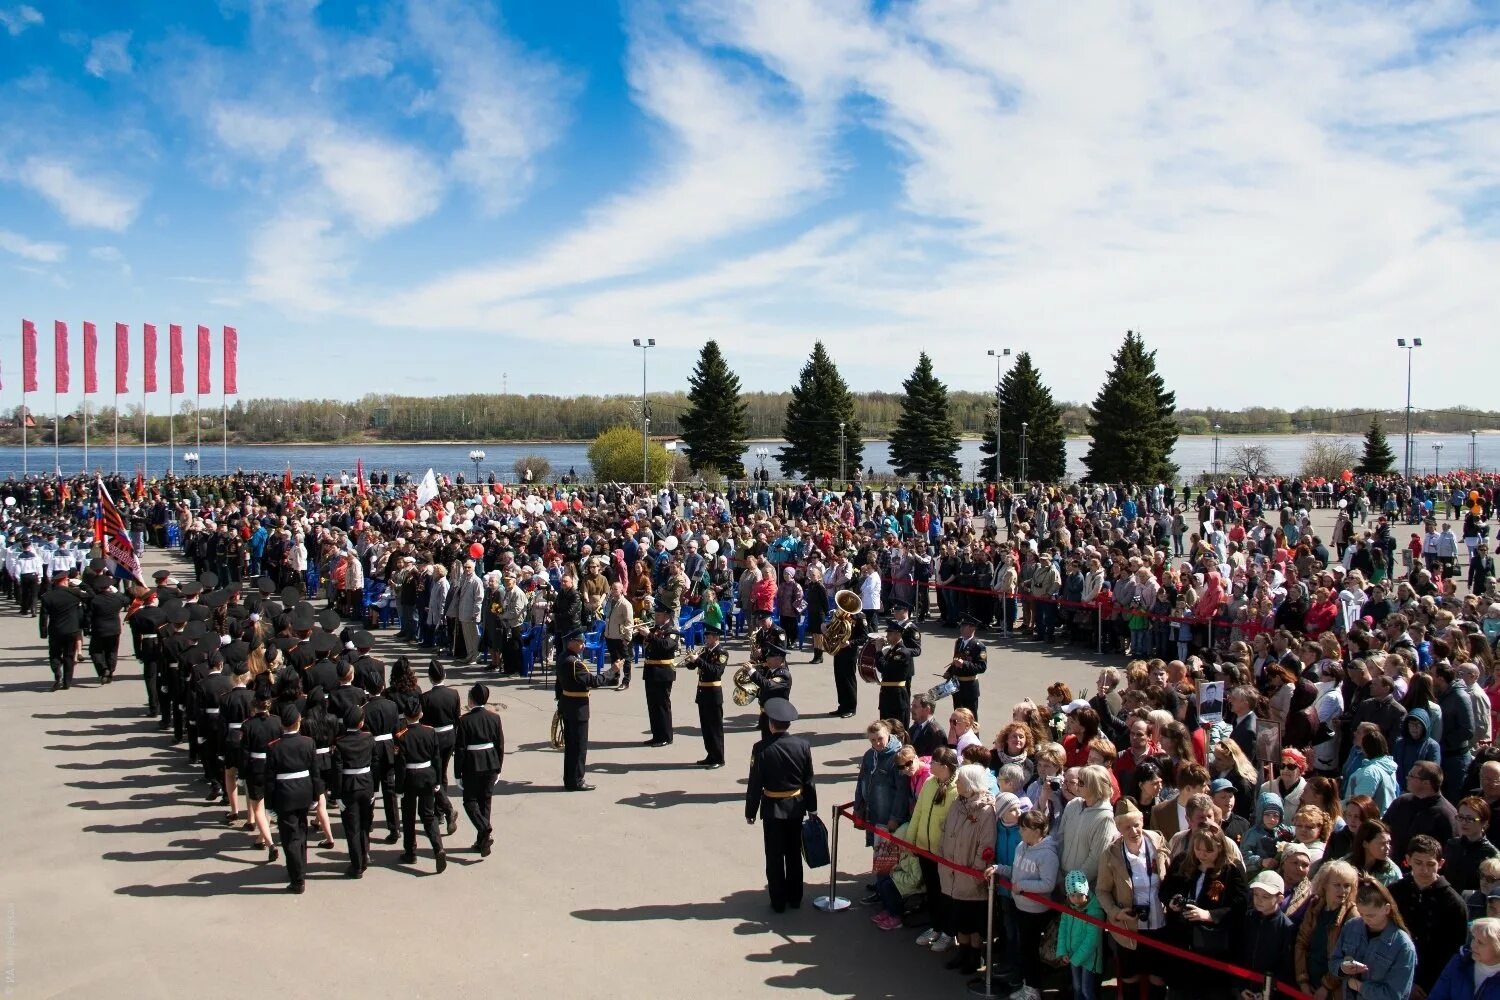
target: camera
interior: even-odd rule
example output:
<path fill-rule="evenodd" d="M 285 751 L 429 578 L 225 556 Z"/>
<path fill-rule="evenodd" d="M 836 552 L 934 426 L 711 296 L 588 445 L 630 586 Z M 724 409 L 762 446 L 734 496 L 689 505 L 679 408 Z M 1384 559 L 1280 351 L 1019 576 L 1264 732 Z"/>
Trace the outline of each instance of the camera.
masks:
<path fill-rule="evenodd" d="M 1150 905 L 1145 906 L 1138 906 L 1134 907 L 1133 912 L 1137 920 L 1144 924 L 1149 923 L 1151 911 Z"/>
<path fill-rule="evenodd" d="M 1054 776 L 1046 778 L 1046 784 L 1051 790 L 1056 791 L 1062 787 L 1063 780 L 1062 776 Z"/>
<path fill-rule="evenodd" d="M 1169 902 L 1169 908 L 1175 911 L 1182 911 L 1189 904 L 1186 896 L 1180 893 L 1173 896 Z"/>

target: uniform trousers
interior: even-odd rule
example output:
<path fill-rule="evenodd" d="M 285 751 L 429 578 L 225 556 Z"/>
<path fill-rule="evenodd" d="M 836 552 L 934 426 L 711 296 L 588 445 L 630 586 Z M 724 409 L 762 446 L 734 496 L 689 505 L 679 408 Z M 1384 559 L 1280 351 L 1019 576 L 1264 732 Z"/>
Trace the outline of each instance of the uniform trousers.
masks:
<path fill-rule="evenodd" d="M 671 702 L 672 682 L 649 679 L 645 681 L 648 716 L 652 739 L 656 742 L 671 742 L 673 738 L 673 728 Z"/>
<path fill-rule="evenodd" d="M 492 770 L 466 773 L 462 780 L 462 789 L 464 810 L 469 820 L 476 830 L 476 841 L 482 841 L 491 838 L 493 829 L 490 821 L 493 792 L 497 772 Z"/>
<path fill-rule="evenodd" d="M 97 674 L 101 678 L 112 676 L 116 668 L 120 634 L 102 635 L 96 633 L 90 635 L 89 655 Z"/>
<path fill-rule="evenodd" d="M 64 685 L 71 685 L 76 664 L 78 645 L 81 637 L 77 632 L 66 636 L 48 635 L 49 662 L 55 681 Z"/>
<path fill-rule="evenodd" d="M 716 699 L 698 704 L 698 715 L 707 759 L 712 763 L 725 764 L 725 747 L 722 702 Z"/>
<path fill-rule="evenodd" d="M 789 905 L 794 907 L 800 905 L 804 891 L 802 857 L 801 816 L 787 819 L 762 819 L 768 891 L 773 908 L 780 909 Z"/>
<path fill-rule="evenodd" d="M 857 659 L 860 651 L 853 649 L 851 645 L 842 650 L 834 656 L 834 681 L 837 694 L 837 711 L 841 714 L 853 714 L 857 712 L 858 692 Z"/>
<path fill-rule="evenodd" d="M 276 815 L 278 831 L 284 853 L 290 884 L 303 884 L 305 877 L 307 838 L 307 813 L 306 808 L 278 811 Z"/>
<path fill-rule="evenodd" d="M 574 789 L 585 783 L 585 772 L 588 744 L 589 721 L 586 717 L 581 719 L 565 710 L 562 714 L 562 722 L 564 745 L 564 761 L 563 782 L 566 789 Z"/>
<path fill-rule="evenodd" d="M 444 849 L 436 811 L 436 798 L 437 790 L 433 787 L 414 788 L 407 786 L 402 795 L 403 840 L 404 852 L 409 855 L 416 854 L 416 823 L 419 815 L 429 844 L 435 854 Z"/>
<path fill-rule="evenodd" d="M 374 802 L 372 794 L 356 793 L 341 798 L 341 818 L 351 867 L 362 870 L 368 867 L 370 831 L 373 824 Z"/>

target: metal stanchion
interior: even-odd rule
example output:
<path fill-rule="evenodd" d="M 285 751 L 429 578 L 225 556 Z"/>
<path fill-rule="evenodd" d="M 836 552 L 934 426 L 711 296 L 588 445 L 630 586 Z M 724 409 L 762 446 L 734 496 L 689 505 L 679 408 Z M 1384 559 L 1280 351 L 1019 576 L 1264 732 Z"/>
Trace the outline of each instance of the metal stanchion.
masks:
<path fill-rule="evenodd" d="M 1261 993 L 1263 1000 L 1273 1000 L 1275 993 L 1276 986 L 1275 985 L 1276 981 L 1273 973 L 1266 973 L 1264 977 L 1263 985 Z"/>
<path fill-rule="evenodd" d="M 851 904 L 850 900 L 837 895 L 836 890 L 838 863 L 839 832 L 841 815 L 839 807 L 836 803 L 832 811 L 832 842 L 830 864 L 829 891 L 827 895 L 816 897 L 813 901 L 814 907 L 825 912 L 839 912 L 849 908 Z"/>
<path fill-rule="evenodd" d="M 1104 650 L 1103 637 L 1103 616 L 1102 607 L 1096 606 L 1096 631 L 1097 653 L 1102 656 Z"/>
<path fill-rule="evenodd" d="M 1207 648 L 1211 651 L 1214 647 L 1213 620 L 1211 616 L 1207 621 Z"/>
<path fill-rule="evenodd" d="M 988 901 L 987 928 L 985 952 L 985 972 L 983 976 L 972 980 L 968 983 L 968 990 L 971 995 L 988 998 L 994 998 L 1000 995 L 994 991 L 993 972 L 994 918 L 996 901 L 995 888 L 995 876 L 992 870 L 988 876 Z"/>

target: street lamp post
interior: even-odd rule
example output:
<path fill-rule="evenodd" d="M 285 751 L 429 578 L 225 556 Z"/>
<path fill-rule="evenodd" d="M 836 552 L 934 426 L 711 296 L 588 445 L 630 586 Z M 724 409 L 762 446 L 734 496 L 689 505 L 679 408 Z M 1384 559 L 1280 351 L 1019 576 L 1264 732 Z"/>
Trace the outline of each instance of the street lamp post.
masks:
<path fill-rule="evenodd" d="M 1434 452 L 1435 459 L 1434 474 L 1435 476 L 1440 474 L 1440 452 L 1444 446 L 1442 442 L 1432 444 L 1432 448 Z"/>
<path fill-rule="evenodd" d="M 1220 429 L 1220 425 L 1216 423 L 1213 428 L 1214 432 L 1214 476 L 1216 480 L 1219 470 Z"/>
<path fill-rule="evenodd" d="M 1404 476 L 1409 479 L 1411 474 L 1412 450 L 1411 424 L 1412 412 L 1411 398 L 1412 392 L 1412 351 L 1423 346 L 1422 338 L 1412 338 L 1409 344 L 1406 338 L 1397 338 L 1397 346 L 1407 352 L 1408 356 L 1407 388 L 1405 414 L 1405 441 Z"/>
<path fill-rule="evenodd" d="M 841 487 L 845 480 L 845 440 L 844 436 L 845 426 L 845 422 L 839 422 L 839 479 Z"/>
<path fill-rule="evenodd" d="M 647 405 L 647 351 L 656 345 L 654 338 L 648 338 L 644 341 L 637 339 L 633 339 L 633 346 L 642 349 L 642 395 L 641 399 L 643 436 L 642 435 L 643 484 L 649 482 L 649 454 L 648 450 L 650 417 Z"/>
<path fill-rule="evenodd" d="M 189 451 L 184 453 L 183 457 L 185 464 L 189 466 L 190 475 L 196 474 L 197 469 L 200 459 L 199 453 L 195 451 Z"/>
<path fill-rule="evenodd" d="M 757 459 L 761 479 L 764 480 L 765 476 L 765 466 L 766 460 L 769 455 L 769 449 L 762 446 L 754 449 L 754 453 Z"/>
<path fill-rule="evenodd" d="M 486 453 L 480 449 L 475 449 L 470 451 L 468 456 L 470 461 L 474 463 L 475 469 L 475 482 L 479 482 L 480 472 L 480 463 L 486 458 Z"/>
<path fill-rule="evenodd" d="M 1471 429 L 1470 434 L 1471 438 L 1470 461 L 1470 471 L 1477 471 L 1477 430 Z"/>
<path fill-rule="evenodd" d="M 1023 421 L 1021 425 L 1020 454 L 1020 479 L 1023 490 L 1028 481 L 1027 468 L 1027 435 L 1029 424 Z"/>
<path fill-rule="evenodd" d="M 1001 387 L 1003 358 L 1008 357 L 1011 353 L 1009 348 L 987 350 L 988 355 L 996 359 L 996 428 L 995 480 L 998 487 L 1001 480 L 1001 463 L 1000 448 L 1002 420 L 1001 407 Z"/>

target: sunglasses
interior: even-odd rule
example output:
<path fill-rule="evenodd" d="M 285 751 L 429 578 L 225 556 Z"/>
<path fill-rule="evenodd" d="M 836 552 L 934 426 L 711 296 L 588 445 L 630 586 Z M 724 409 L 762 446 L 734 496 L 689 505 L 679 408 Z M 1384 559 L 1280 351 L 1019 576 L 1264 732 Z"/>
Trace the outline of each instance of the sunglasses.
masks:
<path fill-rule="evenodd" d="M 1459 814 L 1457 818 L 1461 822 L 1480 822 L 1479 817 L 1473 815 Z"/>

